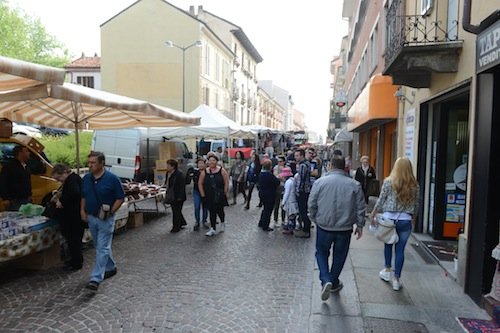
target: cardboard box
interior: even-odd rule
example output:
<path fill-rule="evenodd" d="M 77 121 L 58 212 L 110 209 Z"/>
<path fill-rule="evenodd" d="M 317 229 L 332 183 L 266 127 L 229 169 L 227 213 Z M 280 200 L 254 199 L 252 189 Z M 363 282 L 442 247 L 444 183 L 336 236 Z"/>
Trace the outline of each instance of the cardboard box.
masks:
<path fill-rule="evenodd" d="M 166 178 L 166 170 L 156 169 L 154 169 L 154 184 L 162 186 L 165 182 Z"/>
<path fill-rule="evenodd" d="M 32 138 L 32 137 L 20 134 L 17 134 L 14 138 L 19 141 L 30 147 L 36 151 L 39 152 L 43 151 L 44 147 L 41 143 L 34 138 Z"/>
<path fill-rule="evenodd" d="M 11 121 L 7 119 L 3 118 L 0 118 L 0 137 L 7 138 L 12 136 L 13 126 Z"/>
<path fill-rule="evenodd" d="M 177 155 L 175 142 L 161 142 L 159 145 L 159 160 L 163 160 L 176 159 Z"/>
<path fill-rule="evenodd" d="M 156 160 L 156 166 L 155 164 L 156 169 L 161 170 L 165 170 L 167 169 L 167 165 L 166 161 L 168 160 Z"/>
<path fill-rule="evenodd" d="M 139 227 L 143 225 L 143 213 L 134 213 L 129 215 L 127 225 L 128 228 L 135 228 Z"/>

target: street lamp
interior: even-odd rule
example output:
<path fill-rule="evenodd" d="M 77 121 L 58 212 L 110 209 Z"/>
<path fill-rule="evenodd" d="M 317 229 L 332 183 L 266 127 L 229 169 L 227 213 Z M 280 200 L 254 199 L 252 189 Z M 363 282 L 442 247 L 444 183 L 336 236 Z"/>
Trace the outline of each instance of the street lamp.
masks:
<path fill-rule="evenodd" d="M 180 49 L 182 52 L 182 111 L 186 113 L 185 106 L 185 52 L 192 47 L 200 47 L 202 46 L 202 42 L 198 40 L 191 44 L 185 47 L 180 46 L 176 44 L 169 40 L 165 42 L 166 46 L 169 47 L 174 47 Z"/>

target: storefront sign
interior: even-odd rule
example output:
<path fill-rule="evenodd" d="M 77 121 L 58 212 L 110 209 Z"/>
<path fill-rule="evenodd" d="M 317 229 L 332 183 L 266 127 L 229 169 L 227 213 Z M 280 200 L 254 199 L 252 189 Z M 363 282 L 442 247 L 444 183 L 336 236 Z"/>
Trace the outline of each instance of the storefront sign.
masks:
<path fill-rule="evenodd" d="M 415 168 L 414 154 L 415 138 L 415 109 L 411 109 L 406 112 L 405 121 L 405 135 L 404 152 L 404 156 L 408 158 L 412 163 Z"/>
<path fill-rule="evenodd" d="M 479 73 L 500 64 L 500 21 L 498 21 L 487 29 L 478 35 L 476 45 L 476 55 L 477 59 L 476 68 L 476 72 Z"/>

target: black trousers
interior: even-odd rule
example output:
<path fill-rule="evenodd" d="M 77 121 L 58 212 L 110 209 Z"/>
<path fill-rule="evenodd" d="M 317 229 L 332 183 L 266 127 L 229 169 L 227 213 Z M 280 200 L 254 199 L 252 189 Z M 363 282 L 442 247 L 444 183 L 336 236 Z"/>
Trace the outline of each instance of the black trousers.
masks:
<path fill-rule="evenodd" d="M 217 217 L 218 215 L 222 223 L 226 222 L 225 221 L 225 220 L 224 204 L 210 204 L 208 208 L 209 212 L 209 215 L 211 226 L 215 231 L 216 229 L 216 223 Z"/>
<path fill-rule="evenodd" d="M 236 200 L 238 193 L 242 193 L 245 200 L 246 202 L 245 184 L 244 182 L 238 182 L 237 180 L 233 180 L 232 183 L 233 200 L 236 201 Z"/>
<path fill-rule="evenodd" d="M 260 219 L 259 223 L 259 227 L 265 229 L 269 228 L 270 221 L 272 213 L 274 206 L 274 201 L 264 201 L 263 204 L 263 210 L 262 210 Z"/>
<path fill-rule="evenodd" d="M 66 221 L 61 221 L 61 232 L 65 238 L 68 244 L 68 248 L 70 256 L 70 265 L 76 268 L 81 267 L 83 263 L 82 246 L 82 239 L 84 231 L 84 227 L 81 221 Z"/>
<path fill-rule="evenodd" d="M 275 199 L 273 212 L 274 220 L 276 223 L 278 220 L 279 214 L 281 211 L 281 220 L 284 224 L 285 220 L 285 212 L 281 207 L 281 203 L 283 192 L 283 190 L 279 188 L 277 190 Z"/>
<path fill-rule="evenodd" d="M 187 223 L 182 213 L 182 210 L 184 202 L 182 201 L 176 201 L 171 204 L 172 212 L 172 216 L 173 220 L 172 221 L 174 230 L 180 230 L 182 226 L 187 224 Z"/>

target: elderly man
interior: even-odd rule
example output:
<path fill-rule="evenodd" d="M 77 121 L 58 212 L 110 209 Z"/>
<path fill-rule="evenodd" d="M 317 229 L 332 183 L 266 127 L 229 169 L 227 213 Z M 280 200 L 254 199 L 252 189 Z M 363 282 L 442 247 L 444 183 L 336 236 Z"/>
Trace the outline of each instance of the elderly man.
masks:
<path fill-rule="evenodd" d="M 318 179 L 312 188 L 308 202 L 309 213 L 311 220 L 316 222 L 317 226 L 316 251 L 316 257 L 320 273 L 320 278 L 322 286 L 321 297 L 323 301 L 327 300 L 332 292 L 338 292 L 343 286 L 339 278 L 347 256 L 354 224 L 358 225 L 355 231 L 357 239 L 361 238 L 365 221 L 365 214 L 366 206 L 363 193 L 360 184 L 344 174 L 345 159 L 337 155 L 330 161 L 329 170 L 325 176 Z M 330 248 L 332 248 L 333 264 L 329 268 L 329 260 Z"/>

